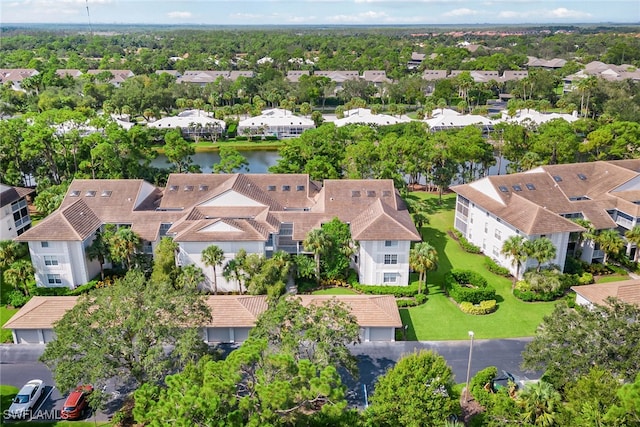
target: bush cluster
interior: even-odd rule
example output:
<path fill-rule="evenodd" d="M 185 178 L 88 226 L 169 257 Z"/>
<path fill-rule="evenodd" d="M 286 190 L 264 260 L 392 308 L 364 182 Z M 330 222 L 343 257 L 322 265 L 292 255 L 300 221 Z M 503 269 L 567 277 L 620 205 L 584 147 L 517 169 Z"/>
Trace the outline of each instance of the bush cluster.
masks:
<path fill-rule="evenodd" d="M 488 384 L 489 390 L 493 381 L 497 375 L 497 368 L 494 366 L 490 366 L 478 372 L 472 379 L 470 383 L 470 390 L 475 399 L 483 406 L 488 408 L 492 403 L 492 397 L 490 393 L 487 389 Z"/>
<path fill-rule="evenodd" d="M 404 298 L 415 297 L 418 293 L 418 285 L 414 284 L 407 286 L 389 286 L 369 285 L 365 285 L 355 284 L 351 286 L 357 291 L 365 294 L 382 295 L 392 295 L 398 298 Z"/>
<path fill-rule="evenodd" d="M 416 294 L 414 298 L 409 298 L 397 299 L 396 302 L 397 306 L 400 308 L 412 307 L 424 304 L 427 300 L 428 299 L 427 295 L 423 294 Z"/>
<path fill-rule="evenodd" d="M 11 290 L 6 296 L 6 300 L 8 304 L 16 308 L 22 307 L 24 305 L 30 300 L 31 296 L 25 295 L 22 291 L 16 290 Z"/>
<path fill-rule="evenodd" d="M 445 286 L 449 294 L 457 303 L 468 302 L 474 304 L 478 304 L 482 301 L 496 299 L 496 292 L 494 288 L 488 285 L 487 281 L 479 274 L 470 270 L 453 269 L 444 276 Z"/>
<path fill-rule="evenodd" d="M 477 246 L 474 245 L 467 240 L 458 230 L 452 229 L 451 231 L 454 237 L 458 242 L 463 250 L 468 253 L 477 254 L 481 253 L 481 249 Z"/>
<path fill-rule="evenodd" d="M 484 315 L 492 313 L 497 310 L 497 305 L 496 300 L 486 300 L 474 305 L 469 302 L 463 302 L 459 304 L 461 311 L 467 314 L 478 315 Z"/>
<path fill-rule="evenodd" d="M 526 302 L 543 301 L 552 301 L 556 299 L 559 295 L 555 292 L 538 292 L 531 290 L 530 286 L 524 281 L 519 281 L 513 291 L 513 295 L 517 298 L 521 300 Z"/>
<path fill-rule="evenodd" d="M 504 276 L 502 277 L 507 277 L 511 276 L 511 275 L 510 271 L 506 268 L 499 265 L 496 261 L 491 258 L 487 257 L 485 257 L 484 263 L 486 268 L 491 272 L 497 275 Z"/>

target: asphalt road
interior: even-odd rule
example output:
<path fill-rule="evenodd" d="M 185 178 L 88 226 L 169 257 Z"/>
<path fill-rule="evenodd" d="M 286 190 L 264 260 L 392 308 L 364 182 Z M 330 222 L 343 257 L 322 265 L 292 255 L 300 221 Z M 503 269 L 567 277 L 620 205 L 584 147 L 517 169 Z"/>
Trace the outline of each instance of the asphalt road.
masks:
<path fill-rule="evenodd" d="M 411 341 L 389 342 L 372 342 L 359 344 L 351 347 L 352 353 L 357 356 L 360 378 L 356 381 L 344 374 L 344 381 L 350 389 L 349 400 L 352 405 L 360 407 L 365 405 L 365 385 L 368 396 L 372 393 L 376 378 L 383 374 L 404 355 L 423 349 L 434 350 L 445 358 L 452 369 L 457 383 L 466 382 L 471 340 L 465 341 L 442 341 L 420 342 Z M 54 414 L 61 409 L 65 399 L 54 386 L 51 371 L 37 360 L 45 347 L 41 345 L 0 345 L 0 383 L 20 387 L 33 378 L 42 379 L 48 387 L 46 392 L 51 394 L 40 402 L 40 414 Z M 518 339 L 474 340 L 471 361 L 470 377 L 488 366 L 496 366 L 499 371 L 504 370 L 510 372 L 518 379 L 539 379 L 540 373 L 525 373 L 520 369 L 521 353 L 531 338 Z M 108 420 L 113 411 L 107 410 L 94 416 L 99 421 Z M 94 415 L 88 419 L 93 420 Z"/>

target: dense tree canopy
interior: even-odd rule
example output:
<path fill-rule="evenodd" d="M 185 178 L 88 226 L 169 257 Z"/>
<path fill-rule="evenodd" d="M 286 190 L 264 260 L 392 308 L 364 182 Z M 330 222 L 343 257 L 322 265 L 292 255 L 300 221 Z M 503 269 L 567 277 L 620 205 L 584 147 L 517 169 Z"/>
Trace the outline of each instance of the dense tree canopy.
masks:
<path fill-rule="evenodd" d="M 156 383 L 170 373 L 185 366 L 188 362 L 198 360 L 206 350 L 197 328 L 211 319 L 211 313 L 201 294 L 194 289 L 176 289 L 169 283 L 149 283 L 141 272 L 132 270 L 124 278 L 116 280 L 111 286 L 101 288 L 80 297 L 75 306 L 64 315 L 54 326 L 56 339 L 48 344 L 41 359 L 53 372 L 57 387 L 64 393 L 80 384 L 92 384 L 98 391 L 110 381 L 115 379 L 119 386 L 137 387 L 144 383 Z"/>

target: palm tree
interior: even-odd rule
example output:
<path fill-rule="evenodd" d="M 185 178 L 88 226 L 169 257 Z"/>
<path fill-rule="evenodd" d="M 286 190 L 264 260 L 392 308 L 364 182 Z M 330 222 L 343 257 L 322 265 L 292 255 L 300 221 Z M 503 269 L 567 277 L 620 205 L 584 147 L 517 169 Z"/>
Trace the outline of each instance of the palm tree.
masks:
<path fill-rule="evenodd" d="M 585 78 L 580 79 L 576 84 L 577 89 L 581 94 L 581 98 L 580 113 L 584 118 L 588 112 L 589 108 L 589 102 L 592 91 L 597 85 L 598 82 L 596 76 L 590 76 Z M 586 100 L 584 99 L 586 94 Z"/>
<path fill-rule="evenodd" d="M 242 267 L 239 261 L 235 258 L 228 261 L 225 265 L 223 269 L 223 277 L 227 280 L 235 280 L 238 288 L 239 293 L 242 295 L 242 286 L 240 281 L 241 275 L 241 269 Z"/>
<path fill-rule="evenodd" d="M 90 246 L 88 246 L 86 252 L 87 256 L 90 261 L 97 260 L 100 265 L 101 280 L 104 280 L 104 265 L 107 258 L 110 254 L 110 250 L 107 242 L 105 239 L 103 234 L 98 230 L 95 235 L 94 239 Z"/>
<path fill-rule="evenodd" d="M 4 240 L 0 242 L 0 270 L 5 269 L 18 259 L 25 255 L 20 252 L 24 252 L 23 251 L 20 244 L 14 241 L 10 240 Z"/>
<path fill-rule="evenodd" d="M 418 289 L 418 293 L 421 293 L 421 284 L 424 284 L 426 290 L 428 290 L 427 285 L 427 272 L 435 270 L 438 268 L 438 255 L 436 249 L 427 242 L 421 242 L 414 245 L 414 247 L 410 250 L 409 263 L 414 270 L 420 273 Z"/>
<path fill-rule="evenodd" d="M 584 241 L 589 240 L 593 240 L 595 237 L 595 229 L 590 220 L 579 218 L 574 220 L 575 223 L 581 226 L 586 229 L 580 235 L 578 240 L 575 244 L 579 247 Z"/>
<path fill-rule="evenodd" d="M 205 275 L 199 267 L 193 264 L 191 264 L 180 268 L 176 282 L 179 285 L 184 288 L 191 289 L 197 288 L 205 279 Z"/>
<path fill-rule="evenodd" d="M 502 254 L 511 259 L 511 265 L 516 268 L 516 273 L 513 278 L 512 288 L 515 287 L 516 282 L 520 276 L 520 269 L 522 265 L 528 257 L 524 236 L 514 235 L 504 241 L 501 251 Z"/>
<path fill-rule="evenodd" d="M 16 290 L 19 290 L 19 285 L 22 285 L 25 295 L 30 295 L 29 289 L 27 285 L 28 280 L 34 277 L 35 271 L 29 259 L 21 259 L 20 260 L 13 262 L 3 274 L 3 279 L 9 284 L 13 285 Z"/>
<path fill-rule="evenodd" d="M 620 235 L 617 231 L 612 229 L 608 229 L 600 232 L 596 237 L 596 241 L 600 246 L 601 249 L 604 253 L 603 264 L 606 265 L 608 261 L 609 256 L 616 255 L 621 251 L 624 246 L 624 241 Z"/>
<path fill-rule="evenodd" d="M 529 425 L 544 426 L 553 426 L 556 421 L 555 417 L 559 410 L 561 405 L 561 395 L 548 383 L 540 380 L 538 383 L 530 384 L 519 394 L 517 402 L 522 409 L 523 421 Z"/>
<path fill-rule="evenodd" d="M 202 251 L 202 259 L 205 265 L 212 267 L 213 273 L 213 286 L 214 294 L 217 294 L 217 279 L 216 266 L 221 266 L 224 260 L 224 251 L 216 245 L 210 245 Z"/>
<path fill-rule="evenodd" d="M 306 238 L 303 242 L 303 246 L 304 250 L 313 253 L 316 266 L 316 282 L 319 287 L 320 281 L 320 256 L 329 249 L 331 243 L 326 234 L 322 229 L 313 229 L 308 233 Z"/>
<path fill-rule="evenodd" d="M 640 226 L 636 225 L 635 227 L 625 233 L 625 236 L 628 242 L 636 246 L 636 250 L 635 252 L 633 262 L 637 262 L 640 255 Z"/>
<path fill-rule="evenodd" d="M 525 246 L 528 256 L 536 260 L 538 264 L 536 270 L 539 273 L 542 264 L 555 258 L 556 254 L 556 248 L 550 239 L 545 237 L 542 237 L 532 241 L 531 240 L 525 241 Z"/>
<path fill-rule="evenodd" d="M 128 227 L 124 227 L 118 229 L 109 239 L 108 243 L 111 259 L 117 262 L 125 262 L 127 270 L 132 266 L 132 255 L 138 250 L 141 242 L 139 236 Z"/>

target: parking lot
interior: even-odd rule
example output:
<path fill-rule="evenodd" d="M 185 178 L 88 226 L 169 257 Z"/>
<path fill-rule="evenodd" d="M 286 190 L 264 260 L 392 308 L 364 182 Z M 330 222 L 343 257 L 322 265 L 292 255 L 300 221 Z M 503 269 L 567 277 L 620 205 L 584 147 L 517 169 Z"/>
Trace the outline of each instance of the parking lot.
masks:
<path fill-rule="evenodd" d="M 52 421 L 61 419 L 61 412 L 67 395 L 62 395 L 57 387 L 55 387 L 51 373 L 47 367 L 39 362 L 7 363 L 4 360 L 0 365 L 0 383 L 6 385 L 12 385 L 19 389 L 30 380 L 35 379 L 42 379 L 45 385 L 45 391 L 42 397 L 38 399 L 36 404 L 31 412 L 31 417 L 27 418 L 33 421 Z M 100 412 L 94 414 L 87 412 L 83 419 L 101 421 L 106 421 L 110 418 L 107 414 Z M 5 417 L 5 422 L 10 423 L 11 419 Z"/>

